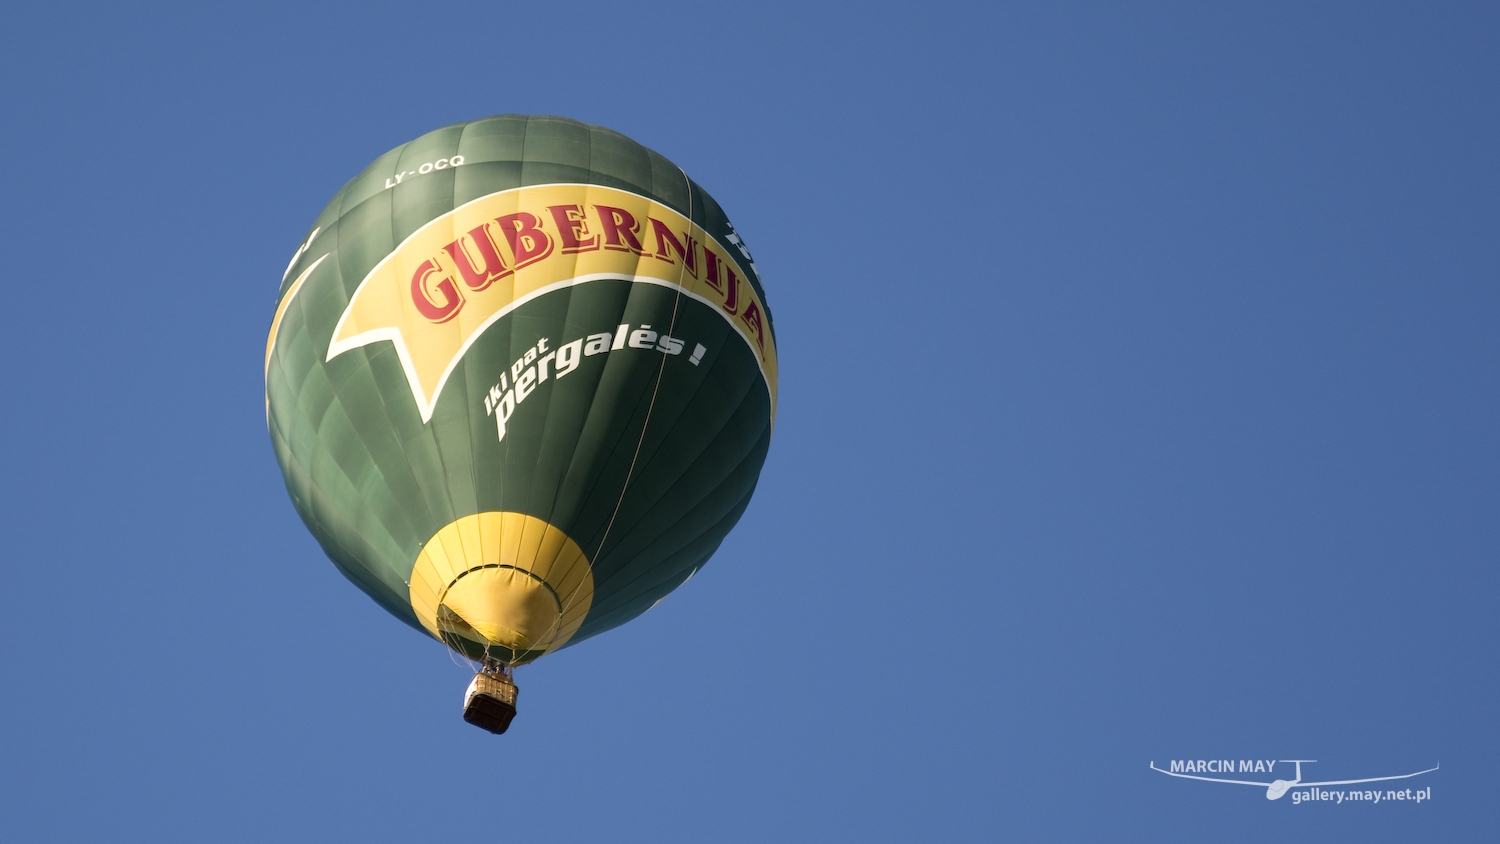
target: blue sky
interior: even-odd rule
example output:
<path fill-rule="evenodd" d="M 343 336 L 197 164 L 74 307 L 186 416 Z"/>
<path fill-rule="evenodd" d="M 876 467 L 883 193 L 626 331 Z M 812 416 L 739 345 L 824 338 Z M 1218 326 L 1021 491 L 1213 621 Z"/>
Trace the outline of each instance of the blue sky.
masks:
<path fill-rule="evenodd" d="M 10 10 L 0 40 L 7 331 L 0 332 L 6 588 L 0 590 L 0 835 L 9 840 L 414 840 L 483 835 L 506 841 L 1478 840 L 1497 826 L 1497 574 L 1500 150 L 1500 14 L 1489 4 L 952 5 L 434 4 L 79 4 Z M 754 503 L 710 565 L 638 621 L 523 669 L 517 725 L 498 740 L 459 720 L 466 670 L 343 581 L 287 501 L 264 426 L 261 362 L 278 279 L 311 220 L 340 185 L 382 152 L 438 126 L 497 113 L 556 113 L 617 129 L 671 158 L 721 201 L 755 253 L 775 315 L 783 369 L 777 430 Z M 1317 758 L 1306 778 L 1347 779 L 1443 768 L 1406 785 L 1433 789 L 1426 803 L 1303 804 L 1150 772 L 1151 760 Z"/>

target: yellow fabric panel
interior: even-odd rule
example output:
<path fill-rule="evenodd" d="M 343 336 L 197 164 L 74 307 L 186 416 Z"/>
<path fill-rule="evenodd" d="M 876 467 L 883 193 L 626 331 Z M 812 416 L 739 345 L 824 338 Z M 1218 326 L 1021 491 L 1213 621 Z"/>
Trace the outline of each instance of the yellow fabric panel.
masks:
<path fill-rule="evenodd" d="M 462 534 L 459 526 L 464 520 L 460 519 L 446 527 L 437 534 L 437 541 L 443 556 L 443 567 L 438 571 L 448 576 L 448 583 L 472 566 L 482 564 L 477 554 L 474 560 L 470 561 L 464 551 Z"/>
<path fill-rule="evenodd" d="M 460 550 L 458 554 L 450 554 L 450 560 L 456 561 L 461 559 L 466 564 L 461 567 L 463 571 L 484 563 L 483 544 L 480 529 L 481 519 L 461 519 L 454 523 L 458 527 L 456 532 Z"/>
<path fill-rule="evenodd" d="M 509 562 L 529 569 L 533 561 L 523 554 L 521 546 L 523 533 L 526 526 L 526 520 L 517 513 L 503 513 L 499 537 L 501 545 L 500 550 L 501 557 Z"/>
<path fill-rule="evenodd" d="M 443 603 L 487 640 L 513 650 L 530 650 L 548 642 L 557 630 L 562 613 L 560 605 L 550 590 L 535 578 L 515 569 L 494 567 L 474 570 L 453 583 L 444 596 Z"/>
<path fill-rule="evenodd" d="M 576 615 L 576 623 L 581 624 L 589 602 L 571 601 L 572 597 L 587 584 L 588 591 L 592 593 L 593 586 L 591 568 L 583 553 L 565 534 L 549 525 L 542 557 L 548 560 L 544 577 L 553 587 L 564 603 L 564 613 L 565 623 Z"/>
<path fill-rule="evenodd" d="M 411 605 L 422 625 L 441 640 L 445 633 L 474 638 L 511 650 L 540 650 L 548 652 L 562 646 L 576 633 L 593 602 L 592 569 L 582 549 L 565 533 L 542 520 L 521 513 L 492 511 L 462 517 L 438 531 L 426 544 L 415 562 L 408 586 Z"/>
<path fill-rule="evenodd" d="M 438 607 L 440 603 L 442 591 L 447 586 L 440 579 L 435 570 L 430 567 L 419 566 L 414 569 L 409 586 L 411 603 L 419 619 L 433 635 L 438 635 L 438 629 L 435 622 Z M 429 615 L 433 623 L 429 624 Z"/>
<path fill-rule="evenodd" d="M 274 350 L 280 324 L 289 306 L 303 284 L 317 268 L 328 255 L 324 255 L 318 259 L 299 275 L 282 298 L 274 316 L 268 336 L 265 357 L 263 374 L 268 378 L 270 360 Z"/>

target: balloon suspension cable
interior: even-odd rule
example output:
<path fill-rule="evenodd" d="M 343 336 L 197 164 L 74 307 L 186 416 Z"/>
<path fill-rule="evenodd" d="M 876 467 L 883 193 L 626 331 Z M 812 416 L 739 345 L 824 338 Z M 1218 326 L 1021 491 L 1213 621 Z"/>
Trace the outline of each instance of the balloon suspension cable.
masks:
<path fill-rule="evenodd" d="M 479 672 L 493 677 L 501 678 L 514 685 L 514 666 L 486 653 L 483 658 L 479 668 Z"/>
<path fill-rule="evenodd" d="M 440 631 L 440 639 L 446 647 L 450 662 L 459 667 L 472 671 L 477 669 L 478 663 L 465 652 L 461 648 L 457 642 L 458 638 L 457 634 L 451 634 L 446 631 Z M 448 638 L 452 635 L 453 639 Z"/>

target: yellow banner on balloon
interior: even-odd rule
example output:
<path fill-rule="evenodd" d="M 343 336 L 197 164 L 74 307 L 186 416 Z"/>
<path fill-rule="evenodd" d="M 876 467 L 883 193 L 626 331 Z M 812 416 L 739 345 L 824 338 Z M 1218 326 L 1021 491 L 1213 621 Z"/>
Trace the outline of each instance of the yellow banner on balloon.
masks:
<path fill-rule="evenodd" d="M 372 269 L 356 290 L 334 331 L 326 359 L 381 340 L 393 342 L 424 421 L 429 419 L 445 382 L 469 346 L 491 324 L 525 302 L 560 288 L 596 280 L 621 278 L 672 287 L 717 309 L 754 352 L 769 388 L 774 419 L 777 376 L 776 348 L 763 302 L 746 279 L 743 262 L 700 227 L 670 207 L 637 194 L 596 185 L 556 184 L 518 188 L 483 196 L 425 224 Z"/>

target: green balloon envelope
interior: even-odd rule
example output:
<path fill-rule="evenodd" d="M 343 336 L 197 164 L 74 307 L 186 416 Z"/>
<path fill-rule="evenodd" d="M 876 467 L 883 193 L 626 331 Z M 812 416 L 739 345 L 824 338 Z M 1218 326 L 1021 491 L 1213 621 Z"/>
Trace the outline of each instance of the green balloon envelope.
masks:
<path fill-rule="evenodd" d="M 716 202 L 670 161 L 613 131 L 561 118 L 506 115 L 438 129 L 383 155 L 344 187 L 318 216 L 284 276 L 268 341 L 265 363 L 267 418 L 274 449 L 296 509 L 338 569 L 390 613 L 473 657 L 520 664 L 621 624 L 644 612 L 704 565 L 748 506 L 768 449 L 775 412 L 777 359 L 771 316 L 752 257 Z"/>

